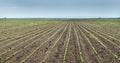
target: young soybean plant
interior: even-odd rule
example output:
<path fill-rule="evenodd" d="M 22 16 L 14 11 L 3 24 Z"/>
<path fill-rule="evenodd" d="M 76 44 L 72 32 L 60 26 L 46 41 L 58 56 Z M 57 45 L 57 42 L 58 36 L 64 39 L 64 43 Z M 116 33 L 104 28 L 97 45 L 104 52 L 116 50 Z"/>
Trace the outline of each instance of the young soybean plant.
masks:
<path fill-rule="evenodd" d="M 35 50 L 24 59 L 19 63 L 25 63 L 25 61 L 29 58 L 38 50 L 43 46 L 44 46 L 44 44 L 48 43 L 49 39 L 50 39 L 56 35 L 63 27 L 63 26 L 59 29 L 51 36 L 45 41 L 36 48 L 35 49 Z"/>
<path fill-rule="evenodd" d="M 104 62 L 101 57 L 98 53 L 93 45 L 90 40 L 85 34 L 82 30 L 79 29 L 83 35 L 86 39 L 89 44 L 93 50 L 93 51 L 97 56 L 99 58 L 97 58 L 99 62 L 100 63 L 104 63 Z"/>
<path fill-rule="evenodd" d="M 106 47 L 106 51 L 107 49 L 114 57 L 120 61 L 120 59 L 118 55 L 113 53 L 109 48 L 105 45 L 95 36 L 91 33 L 89 31 L 85 30 L 87 32 L 96 40 L 99 42 L 97 43 L 100 43 L 105 49 Z"/>
<path fill-rule="evenodd" d="M 83 56 L 83 54 L 80 47 L 80 42 L 79 37 L 77 31 L 75 27 L 75 24 L 74 26 L 74 30 L 77 40 L 78 47 L 79 51 L 80 59 L 81 61 L 79 62 L 84 63 Z"/>
<path fill-rule="evenodd" d="M 67 42 L 64 54 L 63 63 L 66 63 L 66 58 L 68 50 L 70 40 L 71 30 L 71 23 L 69 27 L 69 32 L 67 40 Z"/>
<path fill-rule="evenodd" d="M 60 36 L 50 48 L 50 53 L 48 50 L 47 54 L 42 61 L 42 62 L 39 63 L 45 63 L 45 62 L 50 54 L 57 44 L 62 37 L 65 31 L 68 26 L 69 25 L 66 25 L 63 31 Z"/>

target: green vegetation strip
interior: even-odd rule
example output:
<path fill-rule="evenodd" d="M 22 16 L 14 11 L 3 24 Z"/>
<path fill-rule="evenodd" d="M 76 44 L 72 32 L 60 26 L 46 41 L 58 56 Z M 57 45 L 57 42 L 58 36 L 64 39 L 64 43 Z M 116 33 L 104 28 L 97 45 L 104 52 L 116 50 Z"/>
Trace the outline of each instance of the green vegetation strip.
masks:
<path fill-rule="evenodd" d="M 63 63 L 66 63 L 66 59 L 68 50 L 70 40 L 71 28 L 71 23 L 69 27 L 69 32 L 67 40 L 67 42 L 64 54 Z"/>
<path fill-rule="evenodd" d="M 38 18 L 35 19 L 31 18 L 33 19 L 28 19 L 24 18 L 26 19 L 9 19 L 3 20 L 5 19 L 0 19 L 0 32 L 3 28 L 4 31 L 13 30 L 17 28 L 21 28 L 30 26 L 35 25 L 44 25 L 56 23 L 60 23 L 54 19 L 36 19 Z M 52 21 L 51 22 L 51 20 L 52 20 Z M 1 30 L 1 28 L 2 28 L 2 29 Z"/>
<path fill-rule="evenodd" d="M 80 40 L 79 39 L 78 32 L 74 26 L 74 30 L 77 40 L 78 47 L 79 51 L 80 59 L 81 61 L 79 62 L 84 63 L 82 50 L 81 51 L 80 44 Z"/>
<path fill-rule="evenodd" d="M 64 27 L 61 27 L 60 29 L 56 31 L 53 35 L 46 40 L 46 41 L 39 45 L 39 47 L 35 48 L 35 50 L 25 58 L 19 63 L 25 63 L 25 61 L 29 58 L 36 52 L 45 44 L 53 37 Z"/>
<path fill-rule="evenodd" d="M 60 36 L 50 48 L 50 49 L 47 53 L 47 54 L 42 61 L 42 62 L 39 63 L 45 63 L 45 62 L 50 54 L 57 44 L 62 37 L 65 32 L 66 29 L 68 25 L 64 28 L 64 29 Z"/>
<path fill-rule="evenodd" d="M 104 62 L 100 56 L 91 42 L 90 39 L 86 36 L 84 32 L 79 29 L 83 35 L 86 39 L 89 44 L 92 48 L 95 54 L 97 55 L 99 63 L 104 63 Z"/>
<path fill-rule="evenodd" d="M 119 43 L 120 41 L 120 40 L 117 39 L 111 36 L 105 34 L 96 30 L 97 32 L 94 31 L 87 28 L 89 30 L 93 32 L 99 36 L 105 39 L 111 43 L 112 44 L 119 48 L 120 48 L 120 46 L 114 42 L 113 42 L 109 39 L 108 39 L 102 35 L 105 35 L 110 38 L 118 41 Z M 86 27 L 85 26 L 85 28 L 86 28 Z"/>
<path fill-rule="evenodd" d="M 45 27 L 46 25 L 41 26 L 39 25 L 35 26 L 37 25 L 32 25 L 34 26 L 23 27 L 25 28 L 17 29 L 18 30 L 23 30 L 21 31 L 28 30 L 22 33 L 18 36 L 17 36 L 14 38 L 9 39 L 9 38 L 4 40 L 5 39 L 0 39 L 4 41 L 1 42 L 3 43 L 7 41 L 14 40 L 18 38 L 24 37 L 25 36 L 33 32 L 34 31 L 36 31 L 36 27 L 38 30 L 38 27 L 41 29 Z M 15 34 L 13 33 L 18 33 L 14 30 L 9 30 L 4 32 L 7 33 L 3 35 L 10 36 Z M 0 33 L 2 33 L 1 31 Z M 0 37 L 1 37 L 1 36 L 0 35 Z"/>
<path fill-rule="evenodd" d="M 38 34 L 35 32 L 38 32 L 43 29 L 39 29 L 41 30 L 37 30 L 26 34 L 16 38 L 12 38 L 12 39 L 5 41 L 7 42 L 1 42 L 5 45 L 1 45 L 0 49 L 1 49 L 7 46 L 17 42 L 18 41 L 19 41 L 26 38 L 27 37 L 32 36 L 30 35 Z M 18 38 L 19 38 L 19 39 L 18 40 Z M 14 41 L 11 41 L 12 40 Z"/>
<path fill-rule="evenodd" d="M 0 56 L 2 56 L 2 55 L 7 53 L 8 52 L 13 50 L 17 47 L 27 42 L 30 41 L 35 38 L 39 36 L 48 32 L 52 30 L 52 28 L 47 28 L 50 30 L 45 31 L 47 30 L 44 30 L 40 31 L 44 33 L 40 33 L 40 32 L 33 34 L 36 36 L 32 36 L 31 38 L 21 42 L 17 45 L 16 46 L 16 47 L 13 47 L 8 50 L 3 51 L 5 52 L 0 53 Z M 53 27 L 53 29 L 54 29 L 54 28 Z M 36 35 L 36 34 L 37 34 L 38 35 Z"/>
<path fill-rule="evenodd" d="M 114 27 L 115 25 L 108 26 L 107 24 L 105 27 L 107 28 L 103 28 L 103 27 L 98 27 L 98 25 L 94 25 L 93 27 L 92 24 L 87 24 L 92 27 L 93 30 L 94 29 L 95 31 L 96 27 L 97 27 L 97 29 L 96 32 L 105 32 L 103 34 L 107 35 L 108 36 L 112 38 L 114 38 L 114 37 L 112 36 L 113 34 L 112 33 L 117 33 L 117 34 L 114 34 L 115 36 L 119 36 L 120 35 L 120 33 L 118 32 L 120 30 L 116 29 L 116 27 Z M 109 31 L 106 30 L 109 28 Z M 105 31 L 101 31 L 101 29 Z M 120 41 L 119 39 L 116 40 Z M 117 26 L 118 28 L 119 26 Z M 113 31 L 113 30 L 115 30 Z M 111 32 L 113 32 L 111 33 Z M 119 28 L 120 29 L 120 28 Z M 115 38 L 116 39 L 116 38 Z"/>
<path fill-rule="evenodd" d="M 44 25 L 40 27 L 38 26 L 40 25 L 35 26 L 34 24 L 32 28 L 32 26 L 29 26 L 29 29 L 27 26 L 27 30 L 30 29 L 30 31 L 25 32 L 20 35 L 17 37 L 11 39 L 7 39 L 1 42 L 3 43 L 11 40 L 16 40 L 14 39 L 20 38 L 32 33 L 32 32 L 36 30 L 37 26 L 38 27 L 41 29 L 47 25 Z M 15 32 L 13 33 L 17 33 L 13 30 L 11 30 L 12 33 Z M 4 32 L 9 33 L 10 31 L 6 31 Z M 10 35 L 14 35 L 12 34 L 10 34 Z M 35 29 L 35 27 L 36 27 L 36 28 Z M 24 28 L 23 27 L 23 29 L 24 29 Z M 9 34 L 8 34 L 8 35 L 9 35 Z"/>
<path fill-rule="evenodd" d="M 108 36 L 108 37 L 118 41 L 120 42 L 120 40 L 110 35 L 108 35 L 104 33 L 97 30 L 94 30 L 97 32 L 103 35 Z M 89 28 L 93 30 L 95 29 Z M 88 25 L 87 26 L 88 28 Z"/>
<path fill-rule="evenodd" d="M 100 37 L 104 38 L 105 40 L 110 41 L 108 42 L 114 45 L 119 48 L 120 48 L 120 46 L 114 42 L 113 42 L 109 39 L 108 39 L 102 35 L 94 31 L 87 28 L 89 30 L 96 34 Z"/>
<path fill-rule="evenodd" d="M 107 49 L 114 57 L 120 61 L 120 59 L 118 55 L 113 53 L 109 48 L 105 45 L 94 35 L 88 31 L 84 29 L 85 31 L 89 33 L 92 37 L 98 41 L 98 43 L 100 43 L 105 49 L 106 47 L 106 51 Z"/>
<path fill-rule="evenodd" d="M 11 58 L 23 50 L 23 49 L 20 49 L 14 53 L 10 56 L 3 60 L 1 63 L 4 63 Z M 44 32 L 41 37 L 45 36 L 50 33 L 58 29 L 59 27 L 54 28 L 56 29 L 52 28 L 53 29 L 55 29 L 49 32 L 48 33 Z M 24 49 L 36 42 L 41 39 L 39 38 L 35 40 L 26 46 L 25 45 Z M 40 34 L 36 35 L 39 36 L 39 35 Z M 31 39 L 32 41 L 32 38 Z"/>

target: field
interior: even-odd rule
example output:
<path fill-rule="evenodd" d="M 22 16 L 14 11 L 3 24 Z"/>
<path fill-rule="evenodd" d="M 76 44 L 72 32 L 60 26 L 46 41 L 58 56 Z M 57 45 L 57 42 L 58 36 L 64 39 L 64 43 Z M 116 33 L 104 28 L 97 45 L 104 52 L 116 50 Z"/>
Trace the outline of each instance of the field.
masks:
<path fill-rule="evenodd" d="M 83 19 L 58 19 L 51 19 L 53 18 L 45 19 L 41 18 L 41 19 L 38 18 L 34 19 L 36 18 L 14 19 L 2 19 L 1 17 L 0 22 L 0 63 L 120 63 L 120 19 L 116 18 L 109 18 Z"/>

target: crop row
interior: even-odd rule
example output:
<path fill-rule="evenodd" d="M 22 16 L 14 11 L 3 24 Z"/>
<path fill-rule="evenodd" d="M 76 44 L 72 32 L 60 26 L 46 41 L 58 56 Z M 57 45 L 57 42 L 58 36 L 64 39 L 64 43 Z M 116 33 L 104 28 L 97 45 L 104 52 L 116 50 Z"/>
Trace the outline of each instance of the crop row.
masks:
<path fill-rule="evenodd" d="M 11 47 L 9 47 L 9 49 L 7 48 L 7 49 L 1 48 L 1 49 L 4 49 L 6 52 L 11 50 L 17 47 L 22 45 L 22 44 L 25 44 L 26 42 L 30 41 L 38 36 L 39 36 L 40 33 L 43 32 L 42 34 L 44 34 L 45 32 L 48 32 L 50 30 L 46 31 L 46 30 L 43 30 L 41 32 L 39 32 L 39 30 L 32 34 L 24 37 L 25 37 L 21 38 L 21 40 L 18 41 L 18 40 L 13 41 L 13 46 L 11 46 L 12 44 L 11 45 L 9 44 L 8 45 L 10 45 Z M 31 39 L 27 39 L 27 38 L 31 38 Z M 25 40 L 24 38 L 26 38 Z M 1 51 L 2 52 L 2 50 Z M 45 31 L 45 32 L 44 31 Z M 24 39 L 24 40 L 23 40 Z M 27 39 L 27 40 L 26 39 Z M 5 47 L 5 46 L 4 46 Z M 7 49 L 8 49 L 8 50 Z M 1 54 L 1 53 L 0 54 Z"/>
<path fill-rule="evenodd" d="M 68 26 L 68 24 L 64 29 L 62 33 L 61 33 L 59 37 L 52 46 L 51 46 L 49 51 L 47 51 L 45 57 L 44 55 L 44 59 L 39 63 L 45 63 L 48 58 L 48 57 L 52 51 L 58 43 L 59 41 L 62 37 L 65 32 L 65 31 Z"/>
<path fill-rule="evenodd" d="M 32 53 L 28 55 L 26 55 L 28 56 L 24 58 L 20 63 L 23 63 L 29 58 L 42 47 L 47 43 L 48 43 L 49 40 L 56 35 L 59 31 L 63 29 L 64 26 L 60 28 L 53 34 L 51 34 L 53 35 L 48 38 L 46 39 L 48 40 L 46 40 L 37 47 L 36 47 Z"/>
<path fill-rule="evenodd" d="M 86 34 L 89 33 L 88 34 L 96 40 L 97 40 L 97 42 L 101 45 L 113 55 L 114 57 L 115 58 L 119 60 L 120 60 L 117 54 L 113 53 L 113 51 L 111 51 L 105 44 L 104 45 L 102 41 L 101 43 L 101 40 L 93 34 L 96 32 L 91 33 L 90 31 L 86 30 L 86 28 L 81 27 L 81 29 L 82 29 L 86 32 L 88 33 L 84 33 Z M 116 44 L 110 41 L 108 42 L 111 43 L 114 45 Z M 105 37 L 103 36 L 98 36 L 104 38 L 105 40 Z M 94 31 L 93 29 L 92 31 Z M 99 33 L 98 35 L 100 35 Z M 106 40 L 108 40 L 107 38 Z M 118 46 L 117 44 L 116 46 Z M 88 28 L 87 27 L 87 29 L 88 29 Z"/>
<path fill-rule="evenodd" d="M 37 38 L 37 36 L 39 36 L 39 35 L 42 37 L 42 36 L 45 36 L 47 34 L 51 33 L 49 31 L 46 31 L 40 35 L 40 34 L 36 35 L 35 37 L 33 37 L 30 39 L 30 42 L 33 38 Z M 38 37 L 38 39 L 35 40 L 36 40 L 30 43 L 28 45 L 22 48 L 25 48 L 28 47 L 29 45 L 32 45 L 34 43 L 39 40 L 39 37 Z M 13 56 L 19 52 L 22 51 L 22 49 L 19 50 L 13 53 L 13 55 L 10 56 Z M 57 29 L 56 27 L 55 29 Z M 54 28 L 51 28 L 54 29 Z M 41 36 L 41 35 L 43 35 Z M 26 42 L 28 42 L 26 41 Z M 53 30 L 54 31 L 54 30 Z M 51 32 L 52 32 L 52 31 Z M 24 43 L 23 43 L 24 44 Z M 22 44 L 21 44 L 22 45 Z M 14 49 L 14 48 L 13 48 Z"/>

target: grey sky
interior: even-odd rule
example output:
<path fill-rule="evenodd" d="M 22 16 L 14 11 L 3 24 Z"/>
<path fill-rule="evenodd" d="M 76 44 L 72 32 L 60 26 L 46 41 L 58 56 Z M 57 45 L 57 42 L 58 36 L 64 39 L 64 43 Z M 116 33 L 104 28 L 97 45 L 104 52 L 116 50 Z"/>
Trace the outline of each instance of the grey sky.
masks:
<path fill-rule="evenodd" d="M 20 18 L 27 17 L 49 17 L 47 18 L 52 17 L 72 17 L 81 18 L 85 17 L 83 18 L 94 17 L 120 17 L 120 0 L 0 0 L 0 17 L 5 17 L 3 16 L 10 17 L 22 17 Z"/>

